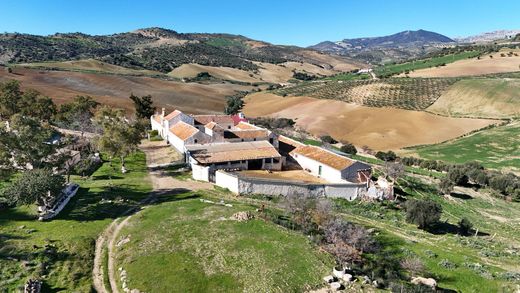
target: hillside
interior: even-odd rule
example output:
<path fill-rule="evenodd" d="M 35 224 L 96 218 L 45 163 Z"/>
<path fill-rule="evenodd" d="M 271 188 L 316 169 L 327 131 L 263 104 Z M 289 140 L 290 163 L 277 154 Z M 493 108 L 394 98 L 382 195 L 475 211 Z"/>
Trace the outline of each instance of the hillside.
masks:
<path fill-rule="evenodd" d="M 520 30 L 496 30 L 498 31 L 486 32 L 475 35 L 464 37 L 458 37 L 454 38 L 457 42 L 462 43 L 479 43 L 492 42 L 498 40 L 507 39 L 511 39 L 516 35 L 520 33 Z"/>
<path fill-rule="evenodd" d="M 257 70 L 258 66 L 253 62 L 262 62 L 277 64 L 290 61 L 307 63 L 328 69 L 336 67 L 341 63 L 348 65 L 358 64 L 344 57 L 332 57 L 332 63 L 327 62 L 327 57 L 311 49 L 307 49 L 291 46 L 280 46 L 250 39 L 244 36 L 227 34 L 181 33 L 171 30 L 159 28 L 148 28 L 119 34 L 95 36 L 79 33 L 56 34 L 48 36 L 43 36 L 14 33 L 8 33 L 0 34 L 0 64 L 11 64 L 56 61 L 67 61 L 85 59 L 95 59 L 110 64 L 132 69 L 150 70 L 167 73 L 184 64 L 194 63 L 207 66 L 228 67 L 249 71 Z"/>
<path fill-rule="evenodd" d="M 436 47 L 455 44 L 455 41 L 443 35 L 433 32 L 421 30 L 415 31 L 404 31 L 388 36 L 348 39 L 334 42 L 327 41 L 308 47 L 323 52 L 347 56 L 361 60 L 379 63 L 391 61 L 402 60 L 414 57 L 422 56 L 429 52 L 436 50 Z"/>

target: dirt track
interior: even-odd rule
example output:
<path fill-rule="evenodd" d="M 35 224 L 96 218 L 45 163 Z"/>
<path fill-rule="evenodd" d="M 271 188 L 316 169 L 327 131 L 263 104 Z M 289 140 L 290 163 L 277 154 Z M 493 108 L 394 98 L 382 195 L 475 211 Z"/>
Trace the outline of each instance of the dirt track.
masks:
<path fill-rule="evenodd" d="M 493 120 L 456 118 L 445 117 L 424 112 L 389 108 L 380 108 L 368 107 L 337 101 L 311 98 L 307 97 L 282 97 L 266 93 L 257 93 L 245 98 L 246 105 L 244 109 L 245 114 L 252 117 L 267 116 L 291 118 L 296 120 L 296 125 L 317 136 L 328 134 L 339 140 L 346 140 L 358 146 L 367 145 L 373 149 L 380 150 L 397 149 L 407 146 L 438 143 L 497 122 Z"/>

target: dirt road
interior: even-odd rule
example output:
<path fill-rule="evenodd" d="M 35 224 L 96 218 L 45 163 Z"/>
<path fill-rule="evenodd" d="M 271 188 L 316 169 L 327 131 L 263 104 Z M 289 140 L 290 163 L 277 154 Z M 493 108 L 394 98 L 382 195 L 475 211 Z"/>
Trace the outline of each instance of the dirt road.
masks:
<path fill-rule="evenodd" d="M 149 177 L 152 183 L 153 190 L 148 196 L 139 203 L 138 207 L 128 210 L 112 222 L 98 238 L 96 242 L 93 275 L 93 283 L 94 287 L 98 293 L 106 293 L 110 292 L 105 288 L 104 281 L 103 252 L 108 248 L 108 277 L 112 293 L 117 293 L 121 291 L 118 287 L 117 282 L 117 269 L 115 266 L 115 253 L 114 248 L 120 232 L 136 212 L 139 212 L 140 208 L 154 201 L 158 196 L 171 193 L 212 189 L 213 185 L 209 183 L 189 180 L 179 180 L 169 175 L 165 170 L 156 168 L 150 168 L 150 166 L 157 166 L 159 162 L 164 164 L 165 154 L 170 154 L 171 150 L 171 146 L 167 146 L 162 142 L 144 142 L 140 147 L 146 155 L 149 168 Z M 172 159 L 177 157 L 173 154 Z"/>

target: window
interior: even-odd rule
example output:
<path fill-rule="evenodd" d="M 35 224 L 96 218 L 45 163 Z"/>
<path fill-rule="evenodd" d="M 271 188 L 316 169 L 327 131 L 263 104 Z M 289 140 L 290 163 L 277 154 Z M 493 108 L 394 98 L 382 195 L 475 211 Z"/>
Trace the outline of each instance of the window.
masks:
<path fill-rule="evenodd" d="M 228 129 L 231 129 L 231 126 L 228 126 Z"/>
<path fill-rule="evenodd" d="M 322 166 L 321 165 L 319 166 L 318 175 L 321 176 L 322 174 Z"/>
<path fill-rule="evenodd" d="M 195 138 L 194 143 L 197 143 L 199 141 L 196 139 Z"/>
<path fill-rule="evenodd" d="M 274 141 L 274 139 L 272 138 L 270 138 L 269 141 L 272 145 Z"/>
<path fill-rule="evenodd" d="M 255 141 L 256 141 L 256 138 L 252 139 Z"/>
<path fill-rule="evenodd" d="M 244 139 L 241 139 L 242 142 L 244 142 Z"/>

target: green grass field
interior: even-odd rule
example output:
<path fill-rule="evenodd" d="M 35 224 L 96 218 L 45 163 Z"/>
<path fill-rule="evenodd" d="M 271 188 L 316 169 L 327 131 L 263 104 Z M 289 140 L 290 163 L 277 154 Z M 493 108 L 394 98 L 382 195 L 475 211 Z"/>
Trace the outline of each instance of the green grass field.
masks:
<path fill-rule="evenodd" d="M 241 202 L 231 202 L 234 207 L 228 207 L 200 202 L 197 195 L 189 194 L 170 198 L 160 205 L 146 209 L 134 216 L 120 234 L 120 238 L 129 237 L 130 242 L 117 249 L 117 266 L 122 267 L 127 271 L 129 288 L 149 292 L 302 292 L 322 285 L 322 277 L 330 273 L 333 263 L 331 257 L 318 251 L 305 236 L 260 219 L 241 222 L 228 219 L 238 211 L 254 211 L 255 207 Z"/>
<path fill-rule="evenodd" d="M 404 63 L 394 64 L 390 64 L 374 68 L 374 73 L 378 76 L 389 76 L 415 70 L 433 67 L 454 62 L 460 60 L 471 58 L 478 56 L 482 52 L 478 51 L 467 51 L 469 52 L 464 52 L 426 59 L 418 60 Z"/>
<path fill-rule="evenodd" d="M 346 81 L 349 80 L 364 80 L 369 79 L 372 77 L 370 75 L 365 73 L 361 74 L 347 73 L 341 73 L 339 74 L 322 78 L 324 80 Z"/>
<path fill-rule="evenodd" d="M 95 240 L 100 232 L 115 218 L 128 209 L 133 207 L 151 191 L 151 185 L 147 178 L 147 172 L 144 154 L 140 152 L 127 158 L 126 165 L 130 172 L 123 175 L 116 171 L 111 184 L 108 175 L 111 170 L 107 162 L 94 173 L 91 179 L 84 180 L 73 176 L 72 181 L 79 183 L 81 188 L 62 213 L 52 221 L 38 222 L 35 217 L 35 206 L 23 207 L 0 211 L 0 292 L 14 292 L 24 284 L 29 277 L 35 276 L 42 277 L 44 284 L 44 292 L 56 292 L 60 291 L 75 292 L 90 292 L 92 288 L 92 273 L 94 254 Z M 113 162 L 116 169 L 119 163 Z"/>
<path fill-rule="evenodd" d="M 472 161 L 476 161 L 489 168 L 520 172 L 520 121 L 516 121 L 509 124 L 480 131 L 471 135 L 440 144 L 419 147 L 412 150 L 423 158 L 440 160 L 455 163 L 462 163 Z"/>

